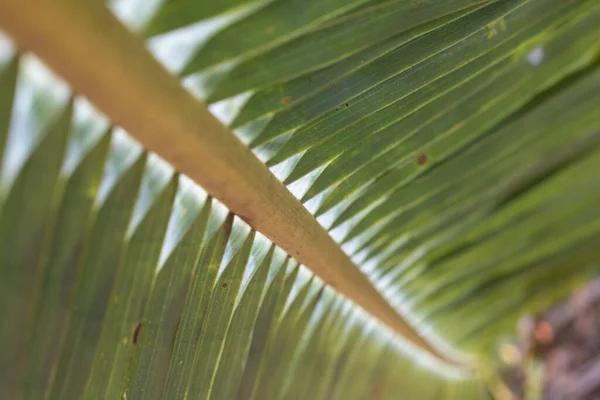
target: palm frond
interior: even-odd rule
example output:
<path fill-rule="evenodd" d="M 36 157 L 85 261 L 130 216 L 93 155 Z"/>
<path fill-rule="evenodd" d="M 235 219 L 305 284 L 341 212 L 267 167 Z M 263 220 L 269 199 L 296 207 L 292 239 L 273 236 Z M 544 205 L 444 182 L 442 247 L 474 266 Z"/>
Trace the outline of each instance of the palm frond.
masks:
<path fill-rule="evenodd" d="M 194 92 L 213 103 L 212 110 L 234 128 L 236 132 L 307 207 L 397 309 L 435 343 L 439 338 L 470 353 L 487 354 L 501 332 L 487 326 L 501 326 L 508 335 L 520 313 L 541 308 L 562 296 L 595 269 L 593 262 L 566 266 L 564 255 L 587 254 L 584 243 L 568 242 L 584 224 L 574 214 L 593 224 L 586 205 L 595 198 L 593 192 L 578 189 L 595 184 L 561 176 L 589 176 L 573 168 L 595 154 L 598 123 L 595 113 L 600 11 L 595 1 L 509 0 L 484 2 L 472 1 L 443 2 L 371 1 L 322 23 L 292 32 L 278 24 L 270 10 L 294 10 L 293 1 L 263 4 L 214 33 L 202 32 L 201 23 L 153 39 L 156 57 L 187 77 L 183 81 Z M 230 42 L 254 22 L 276 30 L 276 38 L 262 42 L 255 52 L 232 51 L 211 62 L 216 44 Z M 382 27 L 395 11 L 409 19 L 371 40 L 369 22 Z M 160 50 L 181 43 L 179 60 L 188 59 L 176 67 Z M 508 302 L 503 291 L 492 297 L 491 287 L 510 288 L 512 284 L 520 288 Z M 164 4 L 149 22 L 149 27 L 164 16 L 171 5 Z M 476 313 L 481 302 L 499 308 L 496 313 Z M 595 243 L 593 228 L 578 238 Z M 544 287 L 548 292 L 538 296 L 534 287 Z M 537 265 L 557 265 L 543 271 Z M 571 203 L 573 215 L 562 208 Z M 459 314 L 463 324 L 453 324 Z"/>
<path fill-rule="evenodd" d="M 217 2 L 117 0 L 108 2 L 120 25 L 99 2 L 82 5 L 64 1 L 38 8 L 7 0 L 0 4 L 0 24 L 27 50 L 32 50 L 67 80 L 64 84 L 31 55 L 7 42 L 0 45 L 0 257 L 1 373 L 10 398 L 386 399 L 400 396 L 422 399 L 483 399 L 487 395 L 481 384 L 488 379 L 499 339 L 512 334 L 519 316 L 551 305 L 598 271 L 600 231 L 598 168 L 600 161 L 600 4 L 594 0 L 230 0 Z M 108 115 L 104 118 L 85 98 Z"/>
<path fill-rule="evenodd" d="M 11 105 L 11 120 L 2 172 L 3 204 L 0 216 L 2 229 L 2 357 L 3 393 L 12 398 L 120 398 L 303 399 L 396 398 L 398 388 L 407 384 L 407 371 L 412 371 L 410 380 L 427 382 L 435 392 L 431 398 L 477 398 L 480 383 L 460 371 L 431 359 L 414 364 L 415 352 L 386 328 L 330 288 L 186 178 L 175 173 L 171 167 L 155 155 L 146 153 L 120 129 L 115 129 L 83 99 L 71 95 L 66 86 L 32 56 L 15 54 L 3 65 L 2 76 L 16 88 L 2 99 Z"/>

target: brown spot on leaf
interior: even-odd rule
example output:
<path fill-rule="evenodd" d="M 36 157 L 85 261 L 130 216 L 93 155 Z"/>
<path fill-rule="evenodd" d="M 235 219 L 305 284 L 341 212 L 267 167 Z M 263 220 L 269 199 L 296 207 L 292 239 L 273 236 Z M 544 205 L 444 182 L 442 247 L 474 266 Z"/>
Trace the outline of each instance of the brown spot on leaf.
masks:
<path fill-rule="evenodd" d="M 428 160 L 428 158 L 426 154 L 424 152 L 417 157 L 417 163 L 419 166 L 423 166 L 427 164 Z"/>
<path fill-rule="evenodd" d="M 229 284 L 230 283 L 224 282 L 222 285 L 223 288 L 228 288 Z"/>
<path fill-rule="evenodd" d="M 134 328 L 133 339 L 133 344 L 136 345 L 137 343 L 139 333 L 141 329 L 142 323 L 141 325 L 141 322 L 137 324 L 135 330 Z"/>
<path fill-rule="evenodd" d="M 287 96 L 282 99 L 282 104 L 286 104 L 290 103 L 291 99 L 291 97 Z"/>
<path fill-rule="evenodd" d="M 348 105 L 350 104 L 346 103 L 343 105 L 347 108 L 350 106 Z"/>
<path fill-rule="evenodd" d="M 377 400 L 381 399 L 385 389 L 382 382 L 377 382 L 371 389 L 369 400 Z"/>

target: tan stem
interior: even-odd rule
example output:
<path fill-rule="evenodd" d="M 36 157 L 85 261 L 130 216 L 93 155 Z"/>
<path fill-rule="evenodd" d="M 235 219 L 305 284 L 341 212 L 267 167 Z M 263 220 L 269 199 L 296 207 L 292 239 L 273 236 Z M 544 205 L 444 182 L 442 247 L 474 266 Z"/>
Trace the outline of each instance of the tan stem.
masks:
<path fill-rule="evenodd" d="M 255 229 L 262 233 L 337 290 L 405 339 L 441 360 L 455 363 L 420 336 L 417 331 L 396 312 L 299 201 L 295 198 L 231 131 L 210 114 L 205 104 L 192 96 L 147 50 L 142 40 L 128 30 L 98 1 L 72 0 L 0 0 L 0 26 L 23 48 L 35 53 L 78 92 L 90 100 L 116 124 L 121 126 L 150 150 L 155 152 L 191 178 Z"/>

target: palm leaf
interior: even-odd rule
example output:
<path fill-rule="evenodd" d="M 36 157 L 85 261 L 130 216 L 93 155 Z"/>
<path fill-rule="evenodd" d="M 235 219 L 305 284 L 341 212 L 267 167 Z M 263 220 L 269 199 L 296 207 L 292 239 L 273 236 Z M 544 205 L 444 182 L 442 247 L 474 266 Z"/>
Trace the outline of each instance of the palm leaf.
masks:
<path fill-rule="evenodd" d="M 9 38 L 0 43 L 0 231 L 1 283 L 0 373 L 7 398 L 393 399 L 479 399 L 487 396 L 483 386 L 493 366 L 492 352 L 499 339 L 512 333 L 520 314 L 548 307 L 598 271 L 600 230 L 596 171 L 600 162 L 600 72 L 598 65 L 600 6 L 594 0 L 458 0 L 250 1 L 196 2 L 185 0 L 149 3 L 132 14 L 141 3 L 132 0 L 113 2 L 108 6 L 137 36 L 127 31 L 100 2 L 23 5 L 17 0 L 0 1 L 0 24 L 24 50 L 18 51 Z M 67 81 L 58 77 L 26 50 L 34 52 Z M 199 98 L 211 103 L 210 110 L 238 136 L 207 112 Z M 149 55 L 139 38 L 143 37 L 163 68 Z"/>

